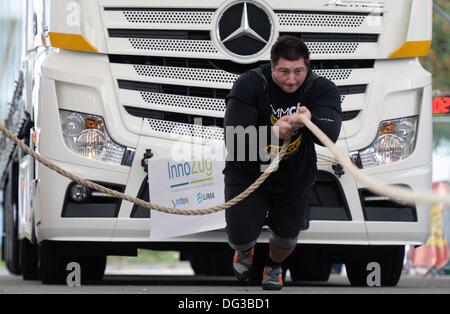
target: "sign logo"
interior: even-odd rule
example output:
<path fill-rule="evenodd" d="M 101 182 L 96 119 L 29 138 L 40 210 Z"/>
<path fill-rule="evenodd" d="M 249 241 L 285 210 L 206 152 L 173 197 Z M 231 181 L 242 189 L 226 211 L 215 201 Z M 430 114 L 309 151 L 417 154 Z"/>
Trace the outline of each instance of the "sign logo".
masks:
<path fill-rule="evenodd" d="M 179 208 L 181 206 L 188 205 L 189 203 L 189 198 L 187 197 L 180 197 L 172 201 L 173 208 Z"/>
<path fill-rule="evenodd" d="M 172 188 L 187 187 L 187 186 L 199 184 L 208 182 L 213 181 L 213 162 L 210 160 L 202 160 L 200 161 L 194 160 L 190 162 L 179 163 L 175 163 L 167 162 L 168 176 L 170 180 L 175 180 L 179 183 L 169 186 Z M 193 176 L 197 177 L 195 180 L 188 180 Z M 183 182 L 178 182 L 181 180 Z"/>
<path fill-rule="evenodd" d="M 215 199 L 215 195 L 214 192 L 209 193 L 205 193 L 199 192 L 197 195 L 197 200 L 198 204 L 201 204 L 206 201 Z"/>
<path fill-rule="evenodd" d="M 448 114 L 446 115 L 450 114 L 450 97 L 441 97 L 437 98 L 434 98 L 433 101 L 433 114 Z"/>
<path fill-rule="evenodd" d="M 262 55 L 269 47 L 274 35 L 272 15 L 266 9 L 257 3 L 252 1 L 236 1 L 222 12 L 218 20 L 217 31 L 217 37 L 222 48 L 230 55 L 242 59 L 251 59 Z"/>
<path fill-rule="evenodd" d="M 352 7 L 356 8 L 360 7 L 364 8 L 383 9 L 385 6 L 385 2 L 381 1 L 365 0 L 353 1 L 355 0 L 333 0 L 329 2 L 324 6 L 332 6 L 339 7 L 352 8 Z"/>
<path fill-rule="evenodd" d="M 273 113 L 278 120 L 286 115 L 287 115 L 291 116 L 295 114 L 301 106 L 301 103 L 299 103 L 295 106 L 292 106 L 289 108 L 284 109 L 282 108 L 275 109 L 273 106 L 274 105 L 270 105 L 271 108 Z"/>

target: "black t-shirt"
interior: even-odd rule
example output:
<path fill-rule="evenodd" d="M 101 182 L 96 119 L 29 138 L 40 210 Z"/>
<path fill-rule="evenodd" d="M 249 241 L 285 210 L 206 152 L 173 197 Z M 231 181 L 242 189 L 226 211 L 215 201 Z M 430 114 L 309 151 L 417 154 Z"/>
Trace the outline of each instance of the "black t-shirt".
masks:
<path fill-rule="evenodd" d="M 242 75 L 236 82 L 227 98 L 227 107 L 225 115 L 225 127 L 235 127 L 240 126 L 244 129 L 251 126 L 262 127 L 266 126 L 270 128 L 283 116 L 296 114 L 298 107 L 304 106 L 311 110 L 312 120 L 334 143 L 338 139 L 342 123 L 341 114 L 341 102 L 339 92 L 334 83 L 321 77 L 313 81 L 308 93 L 304 92 L 312 78 L 312 71 L 310 70 L 304 83 L 295 93 L 289 94 L 285 92 L 272 80 L 270 64 L 266 64 L 260 67 L 267 82 L 267 86 L 259 75 L 254 71 L 250 71 Z M 275 143 L 270 142 L 270 131 L 265 133 L 257 132 L 258 143 L 246 136 L 245 147 L 245 158 L 237 158 L 239 140 L 236 134 L 227 132 L 228 128 L 225 128 L 225 141 L 227 146 L 228 156 L 224 172 L 226 184 L 251 184 L 258 178 L 273 159 L 269 159 L 270 156 L 274 157 L 281 148 L 283 141 L 277 139 Z M 292 137 L 287 155 L 280 165 L 278 170 L 270 175 L 266 184 L 289 184 L 294 183 L 300 186 L 312 184 L 317 172 L 317 160 L 314 143 L 321 145 L 320 141 L 305 127 L 297 131 Z M 269 145 L 259 145 L 260 139 L 268 138 L 261 141 Z M 230 136 L 234 136 L 234 141 L 231 140 Z"/>

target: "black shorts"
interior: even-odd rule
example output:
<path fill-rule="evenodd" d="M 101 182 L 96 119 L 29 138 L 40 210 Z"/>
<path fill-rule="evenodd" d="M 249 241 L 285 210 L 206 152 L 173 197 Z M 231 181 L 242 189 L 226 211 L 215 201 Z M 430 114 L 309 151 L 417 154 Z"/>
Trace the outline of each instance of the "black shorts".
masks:
<path fill-rule="evenodd" d="M 283 239 L 294 239 L 298 238 L 300 231 L 309 229 L 309 218 L 310 214 L 309 203 L 313 191 L 314 183 L 301 187 L 284 184 L 277 185 L 273 184 L 268 185 L 264 184 L 245 200 L 226 211 L 227 232 L 229 241 L 234 247 L 245 246 L 256 241 L 265 225 L 267 225 L 276 236 Z M 235 197 L 244 191 L 250 185 L 236 184 L 225 184 L 225 197 L 227 201 Z"/>

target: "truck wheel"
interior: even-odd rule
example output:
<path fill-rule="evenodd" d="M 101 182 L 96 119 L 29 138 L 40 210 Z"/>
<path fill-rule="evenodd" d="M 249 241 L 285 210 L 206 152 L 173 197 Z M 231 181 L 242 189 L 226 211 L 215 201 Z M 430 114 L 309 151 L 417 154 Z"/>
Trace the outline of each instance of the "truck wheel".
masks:
<path fill-rule="evenodd" d="M 57 277 L 57 283 L 61 283 L 66 284 L 67 276 L 71 273 L 67 269 L 68 265 L 73 262 L 79 264 L 81 273 L 81 280 L 80 284 L 85 284 L 93 282 L 97 282 L 102 280 L 104 275 L 107 260 L 106 255 L 96 256 L 66 256 L 68 255 L 61 256 L 60 254 L 58 261 L 56 279 Z"/>
<path fill-rule="evenodd" d="M 16 163 L 11 163 L 9 171 L 9 177 L 5 186 L 4 205 L 5 232 L 4 255 L 6 266 L 9 272 L 14 275 L 21 275 L 22 273 L 20 262 L 20 242 L 18 238 L 18 180 L 17 176 L 18 172 L 18 167 Z"/>
<path fill-rule="evenodd" d="M 190 252 L 189 255 L 189 260 L 194 271 L 195 275 L 222 276 L 233 276 L 232 262 L 233 260 L 234 252 L 231 248 L 225 247 L 223 248 L 222 247 L 209 250 Z"/>
<path fill-rule="evenodd" d="M 93 281 L 102 281 L 105 271 L 107 262 L 107 258 L 106 254 L 101 256 L 97 256 L 81 257 L 80 256 L 79 261 L 81 268 L 82 283 Z"/>
<path fill-rule="evenodd" d="M 330 276 L 332 267 L 331 263 L 325 260 L 322 256 L 320 248 L 316 247 L 298 246 L 287 260 L 287 264 L 289 268 L 292 280 L 293 281 L 313 281 L 324 282 L 328 281 Z"/>
<path fill-rule="evenodd" d="M 54 284 L 63 283 L 61 276 L 57 277 L 59 272 L 57 268 L 58 264 L 58 249 L 54 243 L 45 241 L 38 245 L 38 271 L 40 280 L 44 284 Z"/>
<path fill-rule="evenodd" d="M 18 240 L 17 225 L 14 224 L 12 216 L 12 213 L 7 213 L 5 216 L 6 223 L 6 227 L 5 250 L 5 258 L 6 266 L 9 272 L 14 275 L 21 275 L 22 273 L 20 262 L 20 241 Z M 5 211 L 9 211 L 8 209 Z"/>
<path fill-rule="evenodd" d="M 202 250 L 196 250 L 188 252 L 189 260 L 192 268 L 194 271 L 195 275 L 206 276 L 233 276 L 232 265 L 232 261 L 234 252 L 231 248 L 219 246 L 220 247 L 209 247 Z"/>
<path fill-rule="evenodd" d="M 401 276 L 403 268 L 403 263 L 405 252 L 405 246 L 378 246 L 376 247 L 370 247 L 367 252 L 366 256 L 354 258 L 345 263 L 348 278 L 352 286 L 358 286 L 362 287 L 369 286 L 368 277 L 373 270 L 367 270 L 367 266 L 374 261 L 380 265 L 380 274 L 381 286 L 390 287 L 397 286 Z"/>
<path fill-rule="evenodd" d="M 293 281 L 308 281 L 323 282 L 327 282 L 330 276 L 332 267 L 331 263 L 320 261 L 314 263 L 310 260 L 308 261 L 304 261 L 297 263 L 294 267 L 290 266 L 289 268 L 292 280 Z"/>
<path fill-rule="evenodd" d="M 211 256 L 211 261 L 212 275 L 215 276 L 234 276 L 232 263 L 233 261 L 234 251 L 230 249 L 228 249 L 221 252 L 217 252 L 217 254 L 212 253 Z"/>
<path fill-rule="evenodd" d="M 60 244 L 47 241 L 43 241 L 39 246 L 39 259 L 39 276 L 43 284 L 66 284 L 66 280 L 69 273 L 66 269 L 67 265 L 72 262 L 75 262 L 79 264 L 81 269 L 81 284 L 92 281 L 98 281 L 103 279 L 106 266 L 106 255 L 94 256 L 77 256 L 65 255 L 63 249 Z"/>
<path fill-rule="evenodd" d="M 193 270 L 195 275 L 202 276 L 207 275 L 211 275 L 212 273 L 209 257 L 199 252 L 194 252 L 196 253 L 190 253 L 189 258 L 190 264 Z"/>
<path fill-rule="evenodd" d="M 28 239 L 22 239 L 21 242 L 21 253 L 22 275 L 24 280 L 36 280 L 39 278 L 38 269 L 38 260 L 37 245 L 32 244 Z"/>

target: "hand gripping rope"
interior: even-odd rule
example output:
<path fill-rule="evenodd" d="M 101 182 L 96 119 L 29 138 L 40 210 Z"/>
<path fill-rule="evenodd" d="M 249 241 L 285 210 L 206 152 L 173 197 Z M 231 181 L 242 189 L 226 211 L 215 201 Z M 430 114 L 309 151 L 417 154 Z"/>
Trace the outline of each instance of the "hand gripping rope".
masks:
<path fill-rule="evenodd" d="M 24 152 L 28 154 L 48 168 L 77 183 L 99 192 L 107 194 L 113 197 L 125 200 L 147 209 L 152 209 L 163 213 L 187 216 L 197 216 L 211 214 L 225 210 L 232 207 L 245 199 L 261 186 L 274 170 L 278 168 L 279 164 L 285 156 L 290 140 L 285 141 L 283 146 L 278 155 L 266 170 L 255 182 L 239 195 L 224 204 L 210 208 L 205 209 L 187 210 L 175 209 L 144 201 L 135 197 L 118 192 L 79 177 L 72 174 L 44 158 L 25 144 L 13 133 L 0 123 L 0 131 L 8 138 L 17 144 Z M 443 203 L 450 207 L 450 195 L 443 193 L 431 193 L 423 191 L 414 191 L 398 187 L 385 185 L 371 178 L 364 175 L 358 168 L 354 166 L 346 155 L 315 125 L 310 120 L 301 114 L 300 119 L 305 125 L 332 153 L 345 170 L 352 174 L 357 181 L 376 194 L 386 196 L 393 200 L 403 203 L 421 203 L 434 204 Z"/>

